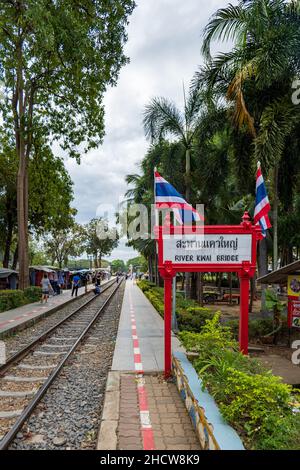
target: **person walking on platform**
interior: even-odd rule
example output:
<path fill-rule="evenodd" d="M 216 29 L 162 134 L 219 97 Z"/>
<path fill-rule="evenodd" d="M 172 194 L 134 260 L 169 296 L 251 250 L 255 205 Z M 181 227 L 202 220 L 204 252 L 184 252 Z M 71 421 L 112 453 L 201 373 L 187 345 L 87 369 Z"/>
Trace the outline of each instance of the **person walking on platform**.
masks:
<path fill-rule="evenodd" d="M 80 279 L 79 275 L 76 274 L 73 278 L 72 285 L 72 292 L 71 296 L 73 297 L 73 296 L 75 292 L 75 297 L 77 297 L 78 293 L 78 291 Z"/>
<path fill-rule="evenodd" d="M 46 273 L 45 273 L 41 281 L 42 293 L 41 304 L 45 299 L 45 303 L 47 303 L 49 295 L 49 291 L 52 290 L 53 290 L 50 282 Z"/>
<path fill-rule="evenodd" d="M 95 295 L 99 295 L 101 293 L 101 289 L 99 284 L 98 286 L 96 283 L 94 290 Z"/>
<path fill-rule="evenodd" d="M 101 275 L 99 271 L 96 276 L 96 285 L 100 286 L 101 284 Z"/>

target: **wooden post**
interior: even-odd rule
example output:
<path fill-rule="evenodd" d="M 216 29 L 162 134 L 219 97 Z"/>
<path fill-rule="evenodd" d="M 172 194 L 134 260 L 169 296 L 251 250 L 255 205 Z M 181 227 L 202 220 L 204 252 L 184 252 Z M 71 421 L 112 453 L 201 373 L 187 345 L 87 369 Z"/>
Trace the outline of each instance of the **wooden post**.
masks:
<path fill-rule="evenodd" d="M 165 379 L 169 378 L 171 374 L 171 330 L 172 308 L 172 277 L 167 276 L 164 280 L 164 340 L 164 349 L 165 371 Z"/>
<path fill-rule="evenodd" d="M 250 281 L 249 283 L 250 278 L 248 273 L 242 272 L 240 275 L 240 312 L 239 333 L 239 337 L 240 351 L 247 356 L 248 352 L 248 330 L 249 308 L 249 287 Z"/>

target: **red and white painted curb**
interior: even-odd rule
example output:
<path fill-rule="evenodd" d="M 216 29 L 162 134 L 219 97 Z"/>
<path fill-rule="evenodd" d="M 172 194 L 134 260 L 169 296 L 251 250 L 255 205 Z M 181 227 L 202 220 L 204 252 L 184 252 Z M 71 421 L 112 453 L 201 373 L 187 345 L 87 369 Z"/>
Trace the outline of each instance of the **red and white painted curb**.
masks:
<path fill-rule="evenodd" d="M 131 292 L 131 288 L 130 286 L 129 295 L 130 314 L 131 322 L 132 337 L 133 343 L 134 365 L 136 373 L 138 395 L 140 418 L 143 447 L 144 450 L 155 450 L 155 445 L 154 440 L 153 429 L 151 423 L 149 410 L 148 403 L 147 393 L 145 385 L 145 380 L 143 374 L 143 367 L 142 360 L 137 332 L 135 314 L 132 299 Z"/>

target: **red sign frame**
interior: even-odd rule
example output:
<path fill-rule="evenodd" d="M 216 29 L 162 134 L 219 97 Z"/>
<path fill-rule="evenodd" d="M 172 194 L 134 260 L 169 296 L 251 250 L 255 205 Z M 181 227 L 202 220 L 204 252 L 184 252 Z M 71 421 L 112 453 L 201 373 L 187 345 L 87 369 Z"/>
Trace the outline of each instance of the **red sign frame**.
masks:
<path fill-rule="evenodd" d="M 165 376 L 168 377 L 171 372 L 171 331 L 172 287 L 172 278 L 179 272 L 236 272 L 240 279 L 240 312 L 239 339 L 240 349 L 244 354 L 248 354 L 248 337 L 249 295 L 250 279 L 255 274 L 257 245 L 258 240 L 262 239 L 261 229 L 259 225 L 255 225 L 251 223 L 248 212 L 245 212 L 240 225 L 183 226 L 176 227 L 168 225 L 160 227 L 155 227 L 156 240 L 158 245 L 158 266 L 159 272 L 164 281 L 164 303 L 165 307 L 164 316 L 165 329 L 164 333 L 165 337 Z M 183 263 L 174 263 L 164 259 L 164 236 L 180 235 L 181 234 L 226 234 L 235 235 L 246 234 L 251 235 L 251 261 L 243 261 L 240 263 L 226 263 L 222 264 L 210 263 L 197 263 L 193 264 Z"/>

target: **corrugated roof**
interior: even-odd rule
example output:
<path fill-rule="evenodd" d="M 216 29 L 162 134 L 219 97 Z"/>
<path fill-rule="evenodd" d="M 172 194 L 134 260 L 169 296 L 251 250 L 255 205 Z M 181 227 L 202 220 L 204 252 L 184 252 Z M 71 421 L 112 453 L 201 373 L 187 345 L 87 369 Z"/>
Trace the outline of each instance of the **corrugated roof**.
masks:
<path fill-rule="evenodd" d="M 48 273 L 54 272 L 54 270 L 49 268 L 45 266 L 42 266 L 38 265 L 36 266 L 30 266 L 30 269 L 32 269 L 45 272 Z"/>
<path fill-rule="evenodd" d="M 268 274 L 257 279 L 257 282 L 259 282 L 263 284 L 286 284 L 287 282 L 287 276 L 293 274 L 300 274 L 300 260 L 296 261 L 276 270 L 275 270 Z"/>
<path fill-rule="evenodd" d="M 11 275 L 12 274 L 18 274 L 18 272 L 7 268 L 0 268 L 0 278 L 5 278 Z"/>

